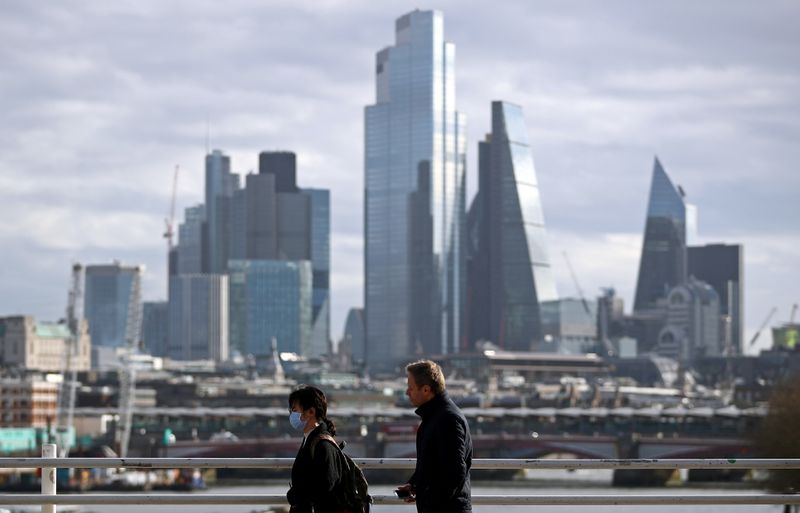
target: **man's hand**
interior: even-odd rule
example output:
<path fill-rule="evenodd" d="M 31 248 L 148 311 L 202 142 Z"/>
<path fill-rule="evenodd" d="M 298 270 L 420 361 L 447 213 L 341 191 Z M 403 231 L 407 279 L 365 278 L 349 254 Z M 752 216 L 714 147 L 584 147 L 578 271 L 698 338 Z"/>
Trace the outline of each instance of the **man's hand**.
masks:
<path fill-rule="evenodd" d="M 413 485 L 408 483 L 398 487 L 395 491 L 396 495 L 401 498 L 407 503 L 414 503 L 416 493 L 415 489 Z"/>

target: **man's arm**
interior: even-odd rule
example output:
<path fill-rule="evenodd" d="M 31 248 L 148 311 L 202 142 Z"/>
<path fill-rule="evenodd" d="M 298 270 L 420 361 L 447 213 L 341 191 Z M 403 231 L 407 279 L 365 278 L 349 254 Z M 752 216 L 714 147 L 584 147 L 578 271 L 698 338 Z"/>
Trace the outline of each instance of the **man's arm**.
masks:
<path fill-rule="evenodd" d="M 442 473 L 432 485 L 431 490 L 436 502 L 445 501 L 453 497 L 461 488 L 466 478 L 468 470 L 466 460 L 467 450 L 467 432 L 466 428 L 459 418 L 448 414 L 443 419 L 443 424 L 440 429 L 437 444 L 438 449 L 437 454 L 439 460 L 447 471 Z"/>

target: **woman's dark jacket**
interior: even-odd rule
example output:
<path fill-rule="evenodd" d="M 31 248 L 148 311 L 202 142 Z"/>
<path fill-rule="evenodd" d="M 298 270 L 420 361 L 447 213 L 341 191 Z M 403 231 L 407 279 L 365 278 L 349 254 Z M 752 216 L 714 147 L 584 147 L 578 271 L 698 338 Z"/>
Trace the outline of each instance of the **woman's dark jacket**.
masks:
<path fill-rule="evenodd" d="M 322 422 L 315 429 L 308 434 L 302 446 L 298 452 L 292 468 L 290 489 L 287 493 L 287 499 L 292 508 L 292 513 L 341 513 L 333 496 L 333 489 L 340 481 L 342 473 L 342 468 L 339 450 L 332 443 L 321 440 L 315 440 L 323 433 L 329 434 L 326 423 Z M 312 442 L 313 446 L 313 459 L 311 452 Z"/>
<path fill-rule="evenodd" d="M 446 394 L 436 396 L 419 407 L 415 412 L 423 419 L 417 431 L 416 440 L 417 458 L 415 471 L 409 482 L 415 487 L 417 509 L 418 513 L 460 513 L 471 512 L 471 493 L 470 474 L 472 455 L 472 443 L 468 423 L 460 410 Z"/>

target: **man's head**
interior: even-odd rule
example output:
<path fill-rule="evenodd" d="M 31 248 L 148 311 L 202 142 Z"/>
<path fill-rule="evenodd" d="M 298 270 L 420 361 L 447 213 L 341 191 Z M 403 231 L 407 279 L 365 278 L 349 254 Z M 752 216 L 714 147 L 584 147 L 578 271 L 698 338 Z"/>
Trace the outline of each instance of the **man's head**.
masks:
<path fill-rule="evenodd" d="M 435 362 L 428 360 L 421 360 L 408 365 L 406 369 L 408 377 L 408 387 L 406 393 L 414 407 L 418 407 L 425 403 L 434 397 L 445 392 L 445 380 L 441 368 Z"/>

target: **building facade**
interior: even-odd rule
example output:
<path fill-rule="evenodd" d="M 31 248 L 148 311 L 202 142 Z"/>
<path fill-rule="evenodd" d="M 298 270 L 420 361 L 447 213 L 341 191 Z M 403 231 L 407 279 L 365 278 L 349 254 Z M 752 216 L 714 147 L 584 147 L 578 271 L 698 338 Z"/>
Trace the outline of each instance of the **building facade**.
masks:
<path fill-rule="evenodd" d="M 350 355 L 352 363 L 364 364 L 365 360 L 366 350 L 364 309 L 360 308 L 351 308 L 348 312 L 345 324 L 344 332 L 342 341 L 347 345 Z"/>
<path fill-rule="evenodd" d="M 686 225 L 686 206 L 682 190 L 674 185 L 656 157 L 653 171 L 645 230 L 634 303 L 634 313 L 656 308 L 659 299 L 663 299 L 672 288 L 685 282 L 687 277 Z"/>
<path fill-rule="evenodd" d="M 184 222 L 180 224 L 178 230 L 177 261 L 176 274 L 197 274 L 202 272 L 203 258 L 203 228 L 206 218 L 206 214 L 205 205 L 200 204 L 185 209 L 184 214 Z"/>
<path fill-rule="evenodd" d="M 455 85 L 455 45 L 445 42 L 442 12 L 416 10 L 397 19 L 395 25 L 395 44 L 378 52 L 376 58 L 376 103 L 365 108 L 365 266 L 366 358 L 370 369 L 388 371 L 417 354 L 445 354 L 458 350 L 462 342 L 463 307 L 465 282 L 464 255 L 465 167 L 465 117 L 456 110 Z"/>
<path fill-rule="evenodd" d="M 156 302 L 143 302 L 142 327 L 142 346 L 145 351 L 154 356 L 166 356 L 168 349 L 169 325 L 169 303 L 165 301 L 160 301 Z"/>
<path fill-rule="evenodd" d="M 219 150 L 214 150 L 205 158 L 205 201 L 206 219 L 203 232 L 204 237 L 203 246 L 203 272 L 215 274 L 225 273 L 230 250 L 230 234 L 231 204 L 235 191 L 239 189 L 239 175 L 231 173 L 230 158 Z"/>
<path fill-rule="evenodd" d="M 690 278 L 687 282 L 673 288 L 666 297 L 666 322 L 659 335 L 655 352 L 662 356 L 684 361 L 710 356 L 718 356 L 722 354 L 719 332 L 720 326 L 720 305 L 719 296 L 709 284 Z"/>
<path fill-rule="evenodd" d="M 62 372 L 66 363 L 66 352 L 70 344 L 71 335 L 67 324 L 59 323 L 36 322 L 32 316 L 14 316 L 0 318 L 0 367 L 15 367 L 23 369 L 46 372 Z M 91 369 L 91 343 L 88 331 L 88 325 L 85 320 L 78 324 L 78 334 L 70 366 L 77 371 L 86 371 Z"/>
<path fill-rule="evenodd" d="M 32 378 L 22 380 L 14 379 L 0 379 L 0 424 L 4 427 L 23 427 L 46 428 L 57 418 L 58 386 L 59 384 Z"/>
<path fill-rule="evenodd" d="M 540 304 L 544 342 L 537 348 L 541 351 L 556 352 L 563 354 L 580 354 L 596 352 L 598 343 L 597 334 L 597 304 L 588 302 L 577 298 L 563 298 L 555 301 L 545 301 Z"/>
<path fill-rule="evenodd" d="M 208 360 L 223 361 L 229 359 L 229 326 L 228 275 L 193 274 L 173 276 L 170 280 L 169 296 L 169 334 L 167 356 L 176 360 Z"/>
<path fill-rule="evenodd" d="M 331 353 L 330 318 L 330 218 L 331 213 L 330 191 L 325 189 L 303 189 L 304 193 L 310 197 L 311 217 L 310 235 L 311 241 L 311 259 L 313 271 L 312 310 L 312 326 L 309 356 L 319 356 Z"/>
<path fill-rule="evenodd" d="M 470 209 L 468 224 L 470 256 L 469 265 L 469 340 L 473 344 L 480 340 L 487 340 L 506 350 L 518 351 L 545 350 L 540 304 L 557 300 L 555 281 L 550 264 L 540 193 L 522 109 L 510 103 L 496 101 L 492 103 L 492 131 L 485 142 L 479 143 L 479 190 Z"/>
<path fill-rule="evenodd" d="M 232 346 L 243 354 L 252 354 L 260 364 L 268 361 L 271 355 L 272 338 L 276 339 L 278 351 L 308 355 L 311 341 L 312 295 L 312 265 L 310 261 L 245 260 L 229 262 L 231 338 Z"/>
<path fill-rule="evenodd" d="M 141 303 L 141 280 L 144 266 L 128 266 L 117 263 L 109 265 L 88 265 L 85 271 L 84 315 L 88 323 L 93 347 L 123 347 L 132 342 L 127 340 L 131 333 L 135 333 L 132 323 L 140 322 L 139 310 Z"/>
<path fill-rule="evenodd" d="M 692 246 L 688 248 L 688 274 L 699 280 L 707 283 L 713 287 L 720 299 L 720 306 L 721 314 L 724 318 L 723 325 L 726 329 L 721 334 L 723 347 L 727 347 L 730 355 L 743 355 L 744 317 L 744 278 L 743 245 L 710 244 L 702 246 Z"/>

